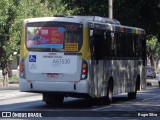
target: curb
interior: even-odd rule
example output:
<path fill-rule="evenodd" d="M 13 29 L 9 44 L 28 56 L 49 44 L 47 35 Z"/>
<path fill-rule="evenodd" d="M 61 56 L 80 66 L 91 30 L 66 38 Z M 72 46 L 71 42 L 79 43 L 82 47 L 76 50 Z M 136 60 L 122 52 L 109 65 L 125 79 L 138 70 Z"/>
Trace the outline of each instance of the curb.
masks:
<path fill-rule="evenodd" d="M 18 90 L 19 88 L 19 82 L 11 82 L 13 81 L 9 82 L 9 87 L 4 87 L 0 86 L 0 90 Z M 158 80 L 154 79 L 147 79 L 146 84 L 148 85 L 146 86 L 159 87 Z"/>
<path fill-rule="evenodd" d="M 158 80 L 156 79 L 147 79 L 146 82 L 147 86 L 159 87 Z"/>
<path fill-rule="evenodd" d="M 6 87 L 0 86 L 0 90 L 18 90 L 19 88 L 19 84 L 15 83 L 14 84 L 12 83 L 11 85 L 11 83 L 7 86 L 9 87 Z"/>

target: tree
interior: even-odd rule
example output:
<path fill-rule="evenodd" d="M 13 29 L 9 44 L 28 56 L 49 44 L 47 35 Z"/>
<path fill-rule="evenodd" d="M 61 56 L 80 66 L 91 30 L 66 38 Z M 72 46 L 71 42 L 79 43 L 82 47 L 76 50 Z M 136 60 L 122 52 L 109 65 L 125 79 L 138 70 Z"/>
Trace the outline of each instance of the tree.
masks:
<path fill-rule="evenodd" d="M 147 45 L 151 47 L 148 47 L 153 49 L 148 49 L 148 56 L 150 59 L 152 66 L 156 66 L 154 64 L 154 60 L 155 54 L 158 54 L 160 57 L 160 51 L 158 51 L 159 45 L 158 47 L 158 43 L 160 43 L 160 14 L 159 16 L 160 10 L 160 0 L 113 0 L 113 18 L 118 20 L 123 25 L 131 26 L 135 27 L 139 27 L 145 29 L 148 41 L 149 41 Z M 81 15 L 91 15 L 103 16 L 108 17 L 108 0 L 99 0 L 95 1 L 91 0 L 64 0 L 62 1 L 69 4 L 68 9 L 78 8 L 77 9 L 74 14 Z M 155 41 L 156 39 L 156 43 L 155 45 Z"/>
<path fill-rule="evenodd" d="M 5 0 L 1 0 L 0 3 L 0 47 L 0 60 L 2 69 L 2 73 L 4 77 L 4 86 L 8 86 L 8 71 L 9 73 L 8 64 L 9 60 L 11 60 L 15 51 L 19 51 L 19 47 L 20 43 L 22 26 L 23 20 L 28 18 L 35 17 L 52 16 L 55 14 L 64 14 L 64 13 L 69 15 L 71 11 L 66 11 L 66 3 L 65 5 L 61 3 L 61 0 L 54 0 L 55 3 L 51 2 L 47 0 Z"/>
<path fill-rule="evenodd" d="M 158 0 L 114 0 L 114 17 L 119 20 L 120 20 L 121 23 L 125 25 L 135 26 L 139 27 L 144 28 L 147 34 L 147 35 L 152 36 L 157 36 L 159 43 L 160 41 L 160 21 L 160 15 L 159 17 L 160 9 L 160 1 Z"/>
<path fill-rule="evenodd" d="M 74 13 L 72 14 L 81 15 L 88 15 L 103 16 L 107 16 L 108 12 L 108 0 L 61 0 L 65 3 L 67 3 L 68 7 L 66 8 L 73 10 L 74 8 Z"/>
<path fill-rule="evenodd" d="M 156 36 L 151 36 L 153 37 L 149 37 L 152 39 L 147 40 L 147 56 L 150 61 L 151 66 L 155 68 L 155 70 L 158 66 L 158 62 L 160 59 L 160 42 L 159 44 L 158 40 Z"/>
<path fill-rule="evenodd" d="M 0 55 L 2 71 L 2 75 L 4 76 L 3 83 L 4 86 L 8 86 L 8 70 L 9 72 L 8 65 L 8 60 L 10 56 L 11 55 L 9 55 L 12 50 L 11 51 L 10 45 L 9 47 L 10 43 L 11 37 L 9 33 L 10 33 L 10 27 L 12 24 L 14 20 L 14 16 L 13 16 L 15 12 L 14 9 L 14 5 L 12 0 L 2 0 L 4 1 L 0 1 L 0 16 L 3 16 L 1 17 L 0 18 L 0 42 L 1 40 L 0 45 Z"/>
<path fill-rule="evenodd" d="M 123 26 L 124 25 L 138 27 L 144 28 L 147 34 L 148 35 L 157 36 L 159 43 L 160 41 L 160 14 L 159 16 L 160 10 L 160 0 L 113 0 L 113 18 L 119 20 Z M 108 17 L 108 0 L 68 0 L 64 0 L 62 1 L 68 4 L 68 9 L 72 9 L 76 8 L 77 9 L 74 14 L 81 15 L 91 15 L 103 16 Z"/>

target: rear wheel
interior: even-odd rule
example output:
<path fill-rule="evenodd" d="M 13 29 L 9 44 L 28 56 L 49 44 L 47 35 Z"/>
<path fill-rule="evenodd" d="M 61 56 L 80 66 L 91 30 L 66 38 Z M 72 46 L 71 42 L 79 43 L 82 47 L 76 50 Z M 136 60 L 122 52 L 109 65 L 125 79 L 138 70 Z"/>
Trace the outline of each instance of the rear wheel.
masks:
<path fill-rule="evenodd" d="M 113 91 L 113 84 L 110 83 L 108 86 L 107 92 L 107 96 L 105 97 L 107 97 L 107 101 L 106 101 L 108 105 L 112 103 Z"/>
<path fill-rule="evenodd" d="M 129 92 L 128 95 L 128 99 L 136 99 L 136 96 L 137 92 Z"/>
<path fill-rule="evenodd" d="M 108 85 L 107 91 L 107 95 L 106 96 L 101 98 L 101 102 L 104 104 L 110 105 L 112 103 L 113 91 L 113 85 L 114 84 L 110 83 Z"/>
<path fill-rule="evenodd" d="M 64 97 L 63 95 L 59 95 L 47 94 L 43 94 L 43 101 L 48 105 L 54 105 L 52 104 L 57 105 L 61 105 L 63 103 Z"/>

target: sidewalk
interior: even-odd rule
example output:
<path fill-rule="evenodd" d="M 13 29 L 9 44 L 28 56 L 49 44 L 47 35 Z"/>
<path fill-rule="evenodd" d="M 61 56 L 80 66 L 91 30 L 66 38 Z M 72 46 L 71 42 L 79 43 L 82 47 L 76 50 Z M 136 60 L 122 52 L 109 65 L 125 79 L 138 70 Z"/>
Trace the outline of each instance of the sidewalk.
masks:
<path fill-rule="evenodd" d="M 9 82 L 9 86 L 7 87 L 3 87 L 2 85 L 2 81 L 3 77 L 2 74 L 2 70 L 0 70 L 0 90 L 6 90 L 19 89 L 19 84 L 17 82 L 11 81 Z M 18 78 L 19 72 L 18 70 L 12 70 L 12 72 L 13 76 L 17 76 Z"/>
<path fill-rule="evenodd" d="M 147 79 L 146 84 L 147 82 L 147 86 L 150 86 L 159 87 L 158 80 L 156 79 Z"/>
<path fill-rule="evenodd" d="M 18 90 L 19 88 L 19 84 L 15 83 L 11 84 L 10 83 L 8 87 L 3 87 L 1 83 L 0 85 L 0 90 Z"/>
<path fill-rule="evenodd" d="M 18 91 L 19 87 L 19 85 L 20 84 L 16 83 L 11 82 L 9 85 L 9 87 L 3 87 L 1 81 L 0 83 L 0 90 L 16 90 L 17 89 Z M 159 87 L 158 80 L 156 79 L 147 79 L 146 82 L 147 86 Z"/>

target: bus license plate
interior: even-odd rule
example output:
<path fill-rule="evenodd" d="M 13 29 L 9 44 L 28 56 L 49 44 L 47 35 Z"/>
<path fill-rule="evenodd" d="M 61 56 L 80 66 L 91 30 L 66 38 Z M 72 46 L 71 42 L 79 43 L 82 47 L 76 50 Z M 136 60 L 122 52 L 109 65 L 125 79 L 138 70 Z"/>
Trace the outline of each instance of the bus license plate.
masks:
<path fill-rule="evenodd" d="M 47 78 L 58 78 L 59 76 L 59 74 L 55 73 L 47 73 Z"/>

